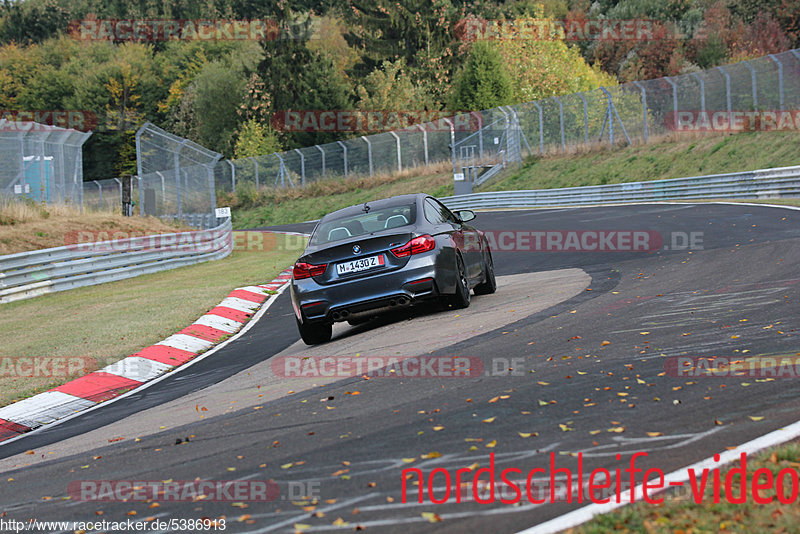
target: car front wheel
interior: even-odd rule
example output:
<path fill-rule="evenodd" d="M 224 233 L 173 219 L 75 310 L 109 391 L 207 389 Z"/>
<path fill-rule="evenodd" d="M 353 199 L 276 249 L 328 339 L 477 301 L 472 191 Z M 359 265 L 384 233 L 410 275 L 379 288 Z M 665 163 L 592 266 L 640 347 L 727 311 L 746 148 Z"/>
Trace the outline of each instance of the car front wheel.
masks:
<path fill-rule="evenodd" d="M 307 345 L 315 345 L 329 342 L 332 336 L 332 323 L 301 323 L 299 319 L 296 318 L 296 320 L 299 332 L 302 339 Z"/>

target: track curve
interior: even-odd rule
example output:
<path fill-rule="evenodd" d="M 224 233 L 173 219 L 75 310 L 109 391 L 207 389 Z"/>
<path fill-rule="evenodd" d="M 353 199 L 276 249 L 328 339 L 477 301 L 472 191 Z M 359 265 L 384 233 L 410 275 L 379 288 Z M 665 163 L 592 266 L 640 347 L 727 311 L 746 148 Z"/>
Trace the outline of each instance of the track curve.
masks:
<path fill-rule="evenodd" d="M 542 302 L 499 321 L 492 318 L 512 309 L 501 293 L 473 299 L 477 310 L 486 305 L 485 318 L 474 312 L 461 340 L 453 337 L 428 348 L 423 336 L 435 337 L 457 319 L 447 312 L 344 330 L 329 348 L 350 352 L 370 345 L 371 350 L 437 357 L 474 356 L 489 370 L 518 358 L 517 371 L 453 379 L 364 379 L 357 375 L 289 391 L 288 382 L 260 388 L 267 379 L 253 368 L 278 355 L 300 354 L 287 295 L 283 295 L 248 335 L 206 361 L 141 394 L 0 449 L 2 477 L 15 480 L 0 486 L 0 511 L 13 518 L 92 520 L 99 509 L 107 520 L 132 517 L 187 518 L 227 516 L 232 532 L 293 531 L 297 522 L 319 530 L 351 529 L 356 525 L 393 532 L 519 531 L 578 507 L 574 504 L 422 504 L 401 502 L 401 470 L 411 464 L 427 472 L 436 467 L 454 469 L 488 464 L 488 454 L 493 451 L 499 468 L 512 467 L 525 471 L 549 465 L 549 451 L 558 452 L 558 466 L 574 469 L 575 453 L 583 452 L 586 469 L 619 467 L 614 455 L 645 451 L 651 455 L 639 466 L 672 470 L 795 421 L 800 400 L 794 380 L 757 381 L 672 377 L 665 372 L 665 359 L 677 356 L 728 356 L 797 354 L 800 241 L 800 212 L 766 207 L 700 204 L 652 205 L 480 213 L 475 225 L 491 231 L 657 231 L 671 250 L 648 252 L 555 252 L 497 251 L 496 272 L 510 284 L 528 280 L 527 293 Z M 63 500 L 68 484 L 76 480 L 190 480 L 275 479 L 283 497 L 268 503 L 250 503 L 247 509 L 224 502 L 161 502 L 157 509 L 143 502 L 104 503 Z M 320 500 L 312 512 L 300 493 L 288 498 L 296 488 L 314 489 Z M 692 232 L 703 238 L 695 250 L 674 250 Z M 574 270 L 570 278 L 547 276 L 564 269 Z M 431 523 L 425 511 L 437 514 L 442 522 Z M 450 325 L 445 336 L 456 336 L 461 330 Z"/>

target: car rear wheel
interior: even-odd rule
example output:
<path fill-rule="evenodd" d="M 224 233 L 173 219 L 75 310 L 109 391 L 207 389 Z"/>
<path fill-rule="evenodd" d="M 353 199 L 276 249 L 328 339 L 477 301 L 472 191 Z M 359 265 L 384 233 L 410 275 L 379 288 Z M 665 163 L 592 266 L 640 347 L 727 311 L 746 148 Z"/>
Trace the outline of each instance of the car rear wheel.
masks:
<path fill-rule="evenodd" d="M 487 258 L 484 263 L 484 270 L 485 280 L 474 288 L 475 295 L 483 295 L 495 293 L 496 289 L 496 280 L 493 265 L 493 259 L 490 250 L 487 249 Z"/>
<path fill-rule="evenodd" d="M 308 345 L 314 345 L 329 342 L 332 336 L 332 323 L 301 323 L 297 318 L 296 320 L 299 332 L 303 341 Z"/>
<path fill-rule="evenodd" d="M 469 307 L 470 303 L 470 292 L 469 283 L 467 279 L 466 271 L 463 260 L 459 253 L 457 256 L 457 277 L 455 294 L 450 297 L 449 302 L 454 308 L 460 309 Z"/>

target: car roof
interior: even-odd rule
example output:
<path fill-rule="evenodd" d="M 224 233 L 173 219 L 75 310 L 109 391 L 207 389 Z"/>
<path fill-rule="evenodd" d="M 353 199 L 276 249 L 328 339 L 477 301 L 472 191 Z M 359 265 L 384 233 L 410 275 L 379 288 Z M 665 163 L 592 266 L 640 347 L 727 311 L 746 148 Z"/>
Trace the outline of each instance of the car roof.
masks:
<path fill-rule="evenodd" d="M 409 194 L 399 195 L 383 199 L 372 201 L 367 201 L 366 204 L 372 208 L 377 209 L 393 206 L 405 205 L 415 203 L 420 199 L 431 195 L 421 193 Z M 320 220 L 335 219 L 352 215 L 356 215 L 363 212 L 363 207 L 365 203 L 360 203 L 329 213 Z"/>

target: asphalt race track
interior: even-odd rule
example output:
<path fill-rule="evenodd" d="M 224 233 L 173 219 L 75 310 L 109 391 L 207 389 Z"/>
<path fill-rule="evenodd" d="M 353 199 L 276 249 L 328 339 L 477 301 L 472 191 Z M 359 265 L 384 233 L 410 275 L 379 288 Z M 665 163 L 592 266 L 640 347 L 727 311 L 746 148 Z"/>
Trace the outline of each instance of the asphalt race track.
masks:
<path fill-rule="evenodd" d="M 799 355 L 800 211 L 742 205 L 656 204 L 628 206 L 479 213 L 474 225 L 491 231 L 646 231 L 659 233 L 664 246 L 649 252 L 495 250 L 494 259 L 500 287 L 495 295 L 475 296 L 468 311 L 424 309 L 357 327 L 337 326 L 332 343 L 309 349 L 299 342 L 287 293 L 283 293 L 246 335 L 205 360 L 141 392 L 80 417 L 0 447 L 0 517 L 62 521 L 226 518 L 226 532 L 352 531 L 357 525 L 375 532 L 518 532 L 583 506 L 564 502 L 534 504 L 524 498 L 516 504 L 464 502 L 430 503 L 419 504 L 415 475 L 408 483 L 407 502 L 403 503 L 401 470 L 416 466 L 427 476 L 434 469 L 486 468 L 493 452 L 497 469 L 516 468 L 524 475 L 534 468 L 550 469 L 550 452 L 555 452 L 555 467 L 577 471 L 578 453 L 582 453 L 583 470 L 625 468 L 632 452 L 648 452 L 636 465 L 669 472 L 799 420 L 800 400 L 796 380 L 741 377 L 676 376 L 670 365 L 678 357 L 724 357 L 734 360 L 756 356 Z M 121 502 L 96 502 L 65 498 L 71 481 L 189 481 L 204 480 L 275 480 L 281 494 L 271 502 Z M 282 378 L 274 362 L 313 356 L 356 356 L 470 358 L 470 376 L 376 377 L 349 376 Z M 432 486 L 439 500 L 446 492 L 443 474 Z M 289 226 L 286 230 L 308 230 L 308 224 Z"/>

